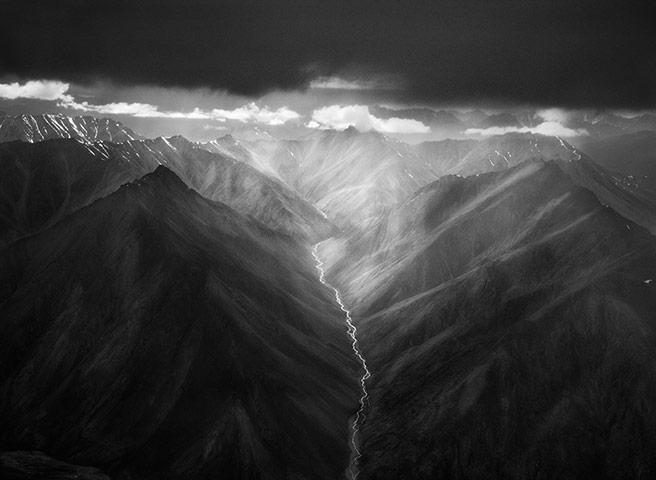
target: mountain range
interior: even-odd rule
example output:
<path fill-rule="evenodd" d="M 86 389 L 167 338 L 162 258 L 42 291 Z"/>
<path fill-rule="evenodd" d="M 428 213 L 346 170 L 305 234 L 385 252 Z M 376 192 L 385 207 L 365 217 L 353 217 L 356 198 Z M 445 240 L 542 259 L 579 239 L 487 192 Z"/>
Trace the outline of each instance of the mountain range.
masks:
<path fill-rule="evenodd" d="M 20 123 L 0 148 L 0 467 L 7 478 L 159 479 L 206 478 L 247 479 L 399 479 L 650 478 L 656 474 L 656 388 L 656 322 L 656 189 L 650 178 L 649 133 L 631 133 L 631 128 L 649 129 L 650 116 L 629 119 L 600 112 L 581 118 L 580 128 L 597 127 L 585 140 L 516 132 L 476 139 L 460 138 L 409 144 L 377 132 L 314 130 L 289 140 L 252 127 L 208 142 L 192 142 L 180 136 L 154 139 L 66 135 L 53 127 L 52 139 Z M 524 125 L 536 120 L 533 114 L 493 114 L 412 108 L 401 115 L 449 128 Z M 385 119 L 399 111 L 381 107 L 370 112 Z"/>
<path fill-rule="evenodd" d="M 166 165 L 200 193 L 213 200 L 223 201 L 243 213 L 254 217 L 273 228 L 306 241 L 316 241 L 329 235 L 334 227 L 325 219 L 317 209 L 277 179 L 266 176 L 243 162 L 202 149 L 181 137 L 174 137 L 169 140 L 160 137 L 154 140 L 137 140 L 120 143 L 101 142 L 83 143 L 73 140 L 51 140 L 37 143 L 15 142 L 0 143 L 0 160 L 4 173 L 0 181 L 2 185 L 0 239 L 5 243 L 48 227 L 72 212 L 114 191 L 122 184 L 136 179 L 162 165 Z"/>
<path fill-rule="evenodd" d="M 29 115 L 8 115 L 0 112 L 0 142 L 6 142 L 18 140 L 29 142 L 37 142 L 50 139 L 69 138 L 87 142 L 105 141 L 110 142 L 119 142 L 144 138 L 119 122 L 108 118 L 98 118 L 90 116 L 84 116 L 70 117 L 59 114 Z"/>

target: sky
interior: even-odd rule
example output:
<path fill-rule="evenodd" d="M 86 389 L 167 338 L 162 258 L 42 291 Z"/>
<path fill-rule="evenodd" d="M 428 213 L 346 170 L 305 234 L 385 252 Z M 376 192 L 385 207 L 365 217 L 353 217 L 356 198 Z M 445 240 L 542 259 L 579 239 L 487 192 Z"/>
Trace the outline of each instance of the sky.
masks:
<path fill-rule="evenodd" d="M 5 21 L 0 35 L 0 110 L 10 113 L 58 113 L 112 116 L 143 132 L 214 137 L 232 125 L 258 123 L 276 127 L 293 124 L 313 128 L 353 124 L 363 129 L 419 134 L 426 125 L 374 117 L 366 106 L 379 104 L 397 108 L 411 106 L 468 109 L 606 109 L 633 112 L 656 110 L 656 36 L 653 1 L 569 0 L 463 0 L 441 1 L 411 0 L 222 0 L 0 0 Z"/>

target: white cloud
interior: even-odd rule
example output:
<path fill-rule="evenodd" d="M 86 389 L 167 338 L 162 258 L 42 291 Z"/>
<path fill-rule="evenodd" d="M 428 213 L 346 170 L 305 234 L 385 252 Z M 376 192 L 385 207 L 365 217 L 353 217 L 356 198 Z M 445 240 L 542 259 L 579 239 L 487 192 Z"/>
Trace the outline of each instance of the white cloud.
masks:
<path fill-rule="evenodd" d="M 550 108 L 548 109 L 538 110 L 536 113 L 537 116 L 541 118 L 546 122 L 554 122 L 562 124 L 566 124 L 568 122 L 570 115 L 567 111 L 557 108 Z"/>
<path fill-rule="evenodd" d="M 584 129 L 573 129 L 566 127 L 560 123 L 555 121 L 546 121 L 534 127 L 490 127 L 485 129 L 471 128 L 466 130 L 464 134 L 471 135 L 479 135 L 483 136 L 500 135 L 515 132 L 540 134 L 550 136 L 554 136 L 569 137 L 586 135 L 590 134 Z"/>
<path fill-rule="evenodd" d="M 361 82 L 358 82 L 346 80 L 339 77 L 321 77 L 311 81 L 310 88 L 317 89 L 330 89 L 353 90 L 358 90 L 370 88 L 369 86 Z"/>
<path fill-rule="evenodd" d="M 366 80 L 359 79 L 357 80 L 347 80 L 337 76 L 323 77 L 316 78 L 310 82 L 310 89 L 341 90 L 394 90 L 402 87 L 405 82 L 397 76 L 389 75 L 379 75 L 375 77 L 370 77 Z"/>
<path fill-rule="evenodd" d="M 217 125 L 213 125 L 207 124 L 203 126 L 203 129 L 207 131 L 222 131 L 226 130 L 226 127 L 225 126 Z"/>
<path fill-rule="evenodd" d="M 97 105 L 91 104 L 87 101 L 81 102 L 76 102 L 72 97 L 68 96 L 58 102 L 58 106 L 89 113 L 93 113 L 119 115 L 124 115 L 142 118 L 169 118 L 192 119 L 211 119 L 211 116 L 197 108 L 190 112 L 160 111 L 157 106 L 145 103 L 135 103 L 119 102 Z"/>
<path fill-rule="evenodd" d="M 77 102 L 70 96 L 59 101 L 59 106 L 85 112 L 90 112 L 102 114 L 125 115 L 143 118 L 197 119 L 202 120 L 212 120 L 223 122 L 230 120 L 245 122 L 257 122 L 272 125 L 280 125 L 292 120 L 300 118 L 298 113 L 286 107 L 282 107 L 272 112 L 268 107 L 260 108 L 254 102 L 232 110 L 214 109 L 210 111 L 205 111 L 195 107 L 191 112 L 160 111 L 157 106 L 145 103 L 132 103 L 120 102 L 98 105 L 91 104 L 86 101 L 82 102 Z"/>
<path fill-rule="evenodd" d="M 234 120 L 242 122 L 246 122 L 253 121 L 263 123 L 270 125 L 280 125 L 292 120 L 300 118 L 298 113 L 286 107 L 281 107 L 274 111 L 268 109 L 268 107 L 260 108 L 253 102 L 233 110 L 212 109 L 211 114 L 212 118 L 219 120 Z"/>
<path fill-rule="evenodd" d="M 371 114 L 367 106 L 357 105 L 343 106 L 334 105 L 314 110 L 312 116 L 312 120 L 305 125 L 311 128 L 329 128 L 341 130 L 352 126 L 361 131 L 376 130 L 385 133 L 430 133 L 430 128 L 417 120 L 396 118 L 382 119 L 378 118 Z"/>
<path fill-rule="evenodd" d="M 16 82 L 8 84 L 0 84 L 0 98 L 11 99 L 24 98 L 29 99 L 50 100 L 48 101 L 58 100 L 71 97 L 69 95 L 65 95 L 71 85 L 58 81 L 38 80 L 29 81 L 22 85 Z"/>

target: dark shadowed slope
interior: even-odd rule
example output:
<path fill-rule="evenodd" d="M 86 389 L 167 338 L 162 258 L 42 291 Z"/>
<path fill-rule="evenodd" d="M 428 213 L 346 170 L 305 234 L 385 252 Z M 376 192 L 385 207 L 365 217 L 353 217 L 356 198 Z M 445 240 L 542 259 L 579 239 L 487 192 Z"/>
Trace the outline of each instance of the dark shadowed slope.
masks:
<path fill-rule="evenodd" d="M 585 113 L 577 117 L 570 119 L 570 127 L 584 129 L 593 138 L 601 139 L 624 134 L 629 134 L 647 130 L 652 131 L 656 131 L 656 116 L 652 114 L 644 114 L 629 118 L 624 117 L 607 111 L 596 111 Z M 586 137 L 581 138 L 583 141 Z"/>
<path fill-rule="evenodd" d="M 278 180 L 272 179 L 243 163 L 199 148 L 182 137 L 174 137 L 170 141 L 161 137 L 154 140 L 131 141 L 118 144 L 103 142 L 84 144 L 71 140 L 46 141 L 33 144 L 18 142 L 0 144 L 0 164 L 3 174 L 0 178 L 0 238 L 4 244 L 48 226 L 94 200 L 107 195 L 124 183 L 136 179 L 163 164 L 175 171 L 187 183 L 207 198 L 227 203 L 242 213 L 253 216 L 270 227 L 309 242 L 315 242 L 329 235 L 333 227 L 318 210 Z"/>
<path fill-rule="evenodd" d="M 632 175 L 638 180 L 645 176 L 651 180 L 645 183 L 656 184 L 656 132 L 648 131 L 643 131 L 635 133 L 615 136 L 602 139 L 587 137 L 578 140 L 577 145 L 598 163 L 609 170 L 619 172 L 625 175 Z"/>
<path fill-rule="evenodd" d="M 96 467 L 115 477 L 124 472 L 127 478 L 339 479 L 348 464 L 348 419 L 358 406 L 357 363 L 352 355 L 341 314 L 329 292 L 318 282 L 310 253 L 303 246 L 224 206 L 200 197 L 163 166 L 154 172 L 75 213 L 44 232 L 18 241 L 0 254 L 0 448 L 6 450 L 40 450 L 63 461 Z"/>
<path fill-rule="evenodd" d="M 105 474 L 97 468 L 72 464 L 55 459 L 41 452 L 35 451 L 12 451 L 0 453 L 0 472 L 3 476 L 3 480 L 17 480 L 36 479 L 59 480 L 110 480 L 110 477 Z"/>
<path fill-rule="evenodd" d="M 14 142 L 0 144 L 0 239 L 0 246 L 7 244 L 16 239 L 48 227 L 72 212 L 114 191 L 122 184 L 140 176 L 119 162 L 108 162 L 95 147 L 85 146 L 74 140 L 59 140 L 34 143 Z"/>
<path fill-rule="evenodd" d="M 322 257 L 330 267 L 326 277 L 341 290 L 351 308 L 364 354 L 373 375 L 369 385 L 371 406 L 362 429 L 362 479 L 505 478 L 650 478 L 656 474 L 656 408 L 656 239 L 645 230 L 599 203 L 592 193 L 574 185 L 558 165 L 528 162 L 507 171 L 467 178 L 445 177 L 417 192 L 368 233 L 347 243 L 332 240 L 322 243 Z"/>
<path fill-rule="evenodd" d="M 28 142 L 38 142 L 43 140 L 69 138 L 88 143 L 100 141 L 117 142 L 139 139 L 143 137 L 121 123 L 109 118 L 99 118 L 88 116 L 71 117 L 58 114 L 30 115 L 0 115 L 0 142 L 6 142 L 18 140 Z"/>

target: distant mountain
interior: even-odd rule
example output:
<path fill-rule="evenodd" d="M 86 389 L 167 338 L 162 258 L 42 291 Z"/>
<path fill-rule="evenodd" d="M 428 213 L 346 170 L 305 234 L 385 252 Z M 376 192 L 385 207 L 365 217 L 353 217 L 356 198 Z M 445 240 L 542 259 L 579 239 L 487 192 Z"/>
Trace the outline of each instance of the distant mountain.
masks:
<path fill-rule="evenodd" d="M 411 147 L 412 151 L 417 157 L 416 161 L 428 166 L 432 170 L 439 176 L 445 175 L 452 171 L 458 171 L 465 160 L 479 143 L 477 140 L 466 140 L 444 139 L 446 140 L 422 142 Z"/>
<path fill-rule="evenodd" d="M 489 115 L 481 110 L 473 110 L 465 112 L 453 111 L 451 112 L 457 117 L 465 124 L 470 126 L 474 126 L 478 125 L 485 120 Z"/>
<path fill-rule="evenodd" d="M 647 130 L 652 132 L 656 132 L 656 115 L 652 114 L 643 114 L 635 117 L 627 118 L 623 123 L 624 128 L 629 131 L 634 133 Z"/>
<path fill-rule="evenodd" d="M 515 115 L 505 112 L 501 112 L 503 113 L 493 114 L 488 116 L 475 125 L 480 128 L 499 127 L 518 127 L 522 126 L 520 121 Z"/>
<path fill-rule="evenodd" d="M 232 127 L 228 127 L 228 133 L 237 140 L 247 142 L 254 142 L 278 140 L 293 140 L 314 130 L 292 122 L 288 122 L 281 125 L 272 125 L 245 123 L 236 122 Z"/>
<path fill-rule="evenodd" d="M 221 154 L 225 157 L 241 161 L 247 163 L 250 161 L 251 154 L 249 150 L 243 146 L 241 142 L 233 137 L 234 136 L 228 134 L 211 141 L 203 142 L 198 142 L 198 145 L 210 151 Z"/>
<path fill-rule="evenodd" d="M 579 147 L 593 158 L 598 163 L 607 169 L 627 175 L 632 175 L 637 178 L 646 176 L 656 181 L 656 131 L 641 131 L 634 133 L 614 136 L 602 139 L 591 137 L 583 137 L 577 143 Z"/>
<path fill-rule="evenodd" d="M 329 290 L 318 282 L 309 249 L 220 203 L 199 196 L 164 166 L 75 213 L 41 233 L 18 241 L 0 253 L 0 446 L 1 450 L 39 450 L 64 462 L 95 467 L 115 478 L 152 478 L 333 479 L 341 477 L 348 464 L 349 418 L 357 407 L 357 369 L 340 312 Z"/>
<path fill-rule="evenodd" d="M 340 132 L 331 130 L 315 132 L 298 140 L 274 143 L 262 142 L 254 146 L 254 151 L 270 165 L 284 181 L 321 209 L 339 226 L 363 225 L 397 202 L 402 200 L 425 183 L 438 177 L 429 167 L 414 160 L 415 155 L 409 145 L 376 132 L 359 133 L 354 127 Z"/>
<path fill-rule="evenodd" d="M 531 161 L 557 161 L 576 184 L 587 188 L 596 194 L 600 200 L 628 218 L 656 232 L 656 190 L 634 178 L 607 170 L 567 142 L 557 137 L 526 133 L 510 133 L 504 135 L 492 136 L 476 142 L 468 140 L 451 140 L 436 142 L 427 142 L 414 146 L 413 150 L 424 164 L 429 165 L 440 176 L 449 174 L 463 176 L 479 175 L 487 172 L 500 171 Z"/>
<path fill-rule="evenodd" d="M 257 155 L 247 146 L 251 142 L 238 140 L 231 135 L 226 135 L 211 141 L 197 143 L 199 146 L 211 152 L 217 153 L 229 158 L 243 162 L 250 165 L 264 173 L 275 178 L 279 178 L 277 173 L 266 160 Z"/>
<path fill-rule="evenodd" d="M 656 325 L 653 314 L 656 309 L 656 239 L 641 227 L 603 206 L 589 190 L 576 186 L 556 162 L 526 162 L 504 171 L 463 178 L 447 176 L 422 188 L 363 233 L 322 243 L 320 252 L 328 268 L 327 277 L 342 293 L 353 314 L 372 376 L 369 382 L 370 404 L 362 430 L 361 479 L 506 478 L 624 478 L 655 474 L 656 413 L 648 406 L 656 403 Z"/>
<path fill-rule="evenodd" d="M 451 174 L 463 176 L 475 175 L 492 171 L 501 171 L 530 160 L 561 160 L 566 162 L 578 160 L 578 156 L 573 147 L 568 147 L 556 137 L 552 137 L 528 133 L 507 133 L 509 134 L 491 136 L 479 141 L 467 140 L 447 140 L 435 142 L 425 142 L 417 145 L 413 148 L 424 162 L 430 162 L 440 175 Z"/>
<path fill-rule="evenodd" d="M 578 115 L 574 115 L 571 121 L 572 128 L 583 128 L 594 138 L 608 138 L 616 135 L 629 134 L 647 130 L 648 131 L 656 132 L 656 115 L 650 114 L 645 114 L 633 117 L 625 117 L 611 112 L 603 111 L 583 112 Z"/>
<path fill-rule="evenodd" d="M 269 132 L 269 129 L 261 126 L 255 125 L 244 125 L 240 126 L 237 126 L 231 129 L 231 136 L 243 141 L 273 140 L 277 138 L 275 135 Z"/>
<path fill-rule="evenodd" d="M 102 141 L 111 142 L 121 142 L 144 138 L 119 122 L 108 118 L 99 118 L 88 116 L 71 117 L 58 114 L 32 115 L 19 115 L 13 116 L 4 114 L 0 116 L 0 142 L 6 142 L 18 140 L 28 142 L 38 142 L 51 139 L 71 138 L 87 143 Z"/>
<path fill-rule="evenodd" d="M 105 142 L 85 144 L 70 140 L 54 140 L 32 144 L 20 142 L 0 143 L 0 164 L 4 170 L 0 181 L 0 189 L 4 194 L 0 199 L 0 244 L 46 228 L 72 212 L 114 191 L 121 185 L 154 170 L 160 165 L 165 165 L 180 175 L 187 183 L 209 199 L 224 202 L 244 214 L 251 215 L 272 228 L 305 241 L 315 242 L 330 235 L 333 227 L 318 210 L 280 181 L 269 177 L 242 162 L 209 152 L 181 137 L 173 137 L 169 140 L 161 137 L 154 140 L 129 141 L 117 144 Z"/>
<path fill-rule="evenodd" d="M 529 161 L 556 161 L 568 166 L 567 171 L 576 183 L 592 190 L 603 202 L 629 218 L 656 232 L 656 195 L 644 188 L 640 190 L 630 178 L 605 170 L 566 141 L 557 137 L 528 133 L 512 133 L 487 137 L 482 140 L 445 140 L 409 145 L 376 132 L 360 133 L 354 127 L 341 131 L 316 131 L 295 141 L 249 143 L 247 146 L 259 163 L 251 163 L 263 172 L 273 171 L 290 186 L 323 210 L 341 228 L 366 228 L 370 221 L 421 187 L 445 175 L 471 176 L 496 171 L 502 171 Z"/>

